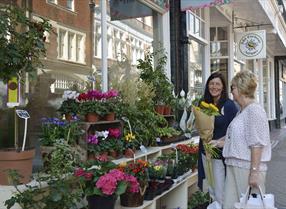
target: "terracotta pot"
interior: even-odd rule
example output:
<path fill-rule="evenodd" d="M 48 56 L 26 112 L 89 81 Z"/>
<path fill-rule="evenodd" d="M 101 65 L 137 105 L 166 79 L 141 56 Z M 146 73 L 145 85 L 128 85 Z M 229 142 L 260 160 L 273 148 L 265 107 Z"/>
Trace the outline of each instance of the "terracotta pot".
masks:
<path fill-rule="evenodd" d="M 113 112 L 106 114 L 103 118 L 104 121 L 114 121 L 115 119 L 115 113 Z"/>
<path fill-rule="evenodd" d="M 92 195 L 87 197 L 88 205 L 88 209 L 114 209 L 115 207 L 116 196 L 106 196 Z"/>
<path fill-rule="evenodd" d="M 124 154 L 126 158 L 133 158 L 135 153 L 135 151 L 130 148 L 126 149 Z"/>
<path fill-rule="evenodd" d="M 119 155 L 117 151 L 113 150 L 110 150 L 109 152 L 109 156 L 110 156 L 115 159 L 118 158 Z"/>
<path fill-rule="evenodd" d="M 32 173 L 32 163 L 35 153 L 35 149 L 30 149 L 32 150 L 26 150 L 22 152 L 17 152 L 14 150 L 1 150 L 0 153 L 0 185 L 9 185 L 8 175 L 7 170 L 10 169 L 16 170 L 23 178 L 19 179 L 21 183 L 26 183 L 30 182 Z"/>
<path fill-rule="evenodd" d="M 68 121 L 72 121 L 73 119 L 73 115 L 68 113 L 66 114 L 65 115 L 65 119 Z"/>
<path fill-rule="evenodd" d="M 87 113 L 85 116 L 85 121 L 88 122 L 97 122 L 99 119 L 99 115 L 96 113 Z"/>
<path fill-rule="evenodd" d="M 164 105 L 164 115 L 171 115 L 171 107 L 166 105 L 165 107 Z"/>
<path fill-rule="evenodd" d="M 155 111 L 159 114 L 163 115 L 164 113 L 164 105 L 156 105 L 155 107 Z"/>

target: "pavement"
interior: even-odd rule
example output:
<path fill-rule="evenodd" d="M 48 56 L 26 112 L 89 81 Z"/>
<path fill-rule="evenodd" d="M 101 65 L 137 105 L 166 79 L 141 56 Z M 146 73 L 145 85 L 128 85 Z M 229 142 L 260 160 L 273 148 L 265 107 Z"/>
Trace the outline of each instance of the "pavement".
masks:
<path fill-rule="evenodd" d="M 275 200 L 275 206 L 279 209 L 286 209 L 286 126 L 285 126 L 280 129 L 273 129 L 270 133 L 271 140 L 272 146 L 272 156 L 271 160 L 268 164 L 268 170 L 266 178 L 266 193 L 270 193 L 274 194 Z"/>

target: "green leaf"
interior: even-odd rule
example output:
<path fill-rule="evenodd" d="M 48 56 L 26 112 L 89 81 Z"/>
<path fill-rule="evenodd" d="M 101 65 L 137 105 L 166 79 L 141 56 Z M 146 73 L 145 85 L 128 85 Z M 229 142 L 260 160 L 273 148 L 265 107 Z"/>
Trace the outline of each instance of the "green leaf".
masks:
<path fill-rule="evenodd" d="M 116 195 L 119 196 L 124 193 L 125 193 L 125 192 L 127 188 L 127 183 L 122 181 L 120 183 L 119 181 L 117 188 L 115 192 Z"/>

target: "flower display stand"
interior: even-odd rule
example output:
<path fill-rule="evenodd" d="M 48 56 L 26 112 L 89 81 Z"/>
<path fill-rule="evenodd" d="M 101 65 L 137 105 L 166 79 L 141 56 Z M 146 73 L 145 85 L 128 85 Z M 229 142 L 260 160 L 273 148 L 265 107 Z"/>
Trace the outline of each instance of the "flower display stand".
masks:
<path fill-rule="evenodd" d="M 88 135 L 95 132 L 96 131 L 102 131 L 106 130 L 110 128 L 119 128 L 121 131 L 122 133 L 123 128 L 123 124 L 121 120 L 115 120 L 111 121 L 105 121 L 87 122 L 80 122 L 81 129 L 83 130 L 83 134 L 84 133 L 79 141 L 79 144 L 81 148 L 82 146 L 81 153 L 81 158 L 84 159 L 88 159 L 87 146 L 87 141 Z M 82 150 L 86 150 L 84 154 Z"/>
<path fill-rule="evenodd" d="M 148 200 L 144 200 L 142 206 L 132 207 L 122 206 L 119 197 L 116 202 L 115 209 L 146 209 L 169 208 L 188 208 L 188 197 L 192 192 L 197 190 L 197 171 L 193 172 L 191 170 L 175 179 L 167 179 L 166 188 L 161 190 L 160 194 L 155 194 L 154 197 Z M 155 158 L 159 156 L 163 153 L 171 149 L 172 145 L 166 145 L 158 147 L 147 147 L 147 153 L 140 151 L 136 151 L 135 158 L 140 159 L 144 159 L 146 160 Z M 124 162 L 132 162 L 134 158 L 123 158 L 112 161 L 118 164 Z M 199 137 L 193 137 L 192 139 L 186 140 L 176 144 L 180 144 L 184 143 L 187 144 L 193 142 L 198 143 Z M 172 185 L 169 181 L 172 181 Z"/>

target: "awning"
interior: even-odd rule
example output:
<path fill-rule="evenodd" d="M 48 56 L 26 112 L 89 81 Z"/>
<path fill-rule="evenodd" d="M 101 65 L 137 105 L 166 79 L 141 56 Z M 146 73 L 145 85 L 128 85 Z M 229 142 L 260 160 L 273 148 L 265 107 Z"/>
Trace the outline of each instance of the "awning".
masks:
<path fill-rule="evenodd" d="M 140 17 L 151 16 L 153 15 L 153 11 L 157 12 L 161 14 L 165 13 L 168 9 L 168 1 L 166 0 L 127 0 L 129 1 L 123 0 L 110 0 L 110 10 L 111 20 L 121 20 Z"/>
<path fill-rule="evenodd" d="M 230 3 L 231 0 L 181 0 L 181 11 L 191 10 L 195 10 L 196 9 L 209 7 L 216 6 L 228 3 Z"/>

